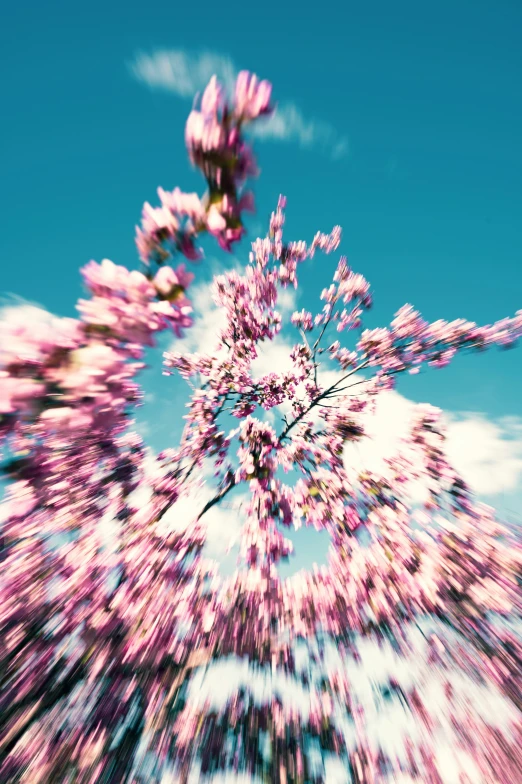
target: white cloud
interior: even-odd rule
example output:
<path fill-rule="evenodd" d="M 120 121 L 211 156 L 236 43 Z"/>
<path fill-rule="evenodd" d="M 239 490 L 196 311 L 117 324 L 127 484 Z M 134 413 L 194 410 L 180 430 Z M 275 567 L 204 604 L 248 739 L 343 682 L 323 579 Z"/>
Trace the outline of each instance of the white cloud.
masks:
<path fill-rule="evenodd" d="M 203 91 L 211 77 L 216 74 L 229 93 L 233 93 L 235 81 L 238 70 L 230 57 L 211 52 L 190 53 L 181 49 L 155 50 L 152 54 L 138 53 L 129 65 L 130 71 L 137 80 L 147 85 L 150 89 L 170 92 L 184 99 L 192 100 L 197 93 Z M 348 140 L 333 127 L 329 123 L 315 119 L 306 119 L 299 108 L 292 102 L 278 103 L 275 114 L 269 119 L 261 120 L 253 126 L 252 132 L 257 138 L 291 142 L 296 141 L 302 148 L 319 147 L 328 151 L 335 161 L 348 153 Z"/>
<path fill-rule="evenodd" d="M 194 324 L 186 333 L 184 338 L 174 340 L 170 350 L 181 353 L 203 353 L 215 355 L 218 342 L 218 337 L 226 322 L 224 310 L 217 307 L 213 301 L 211 287 L 208 283 L 201 283 L 191 287 L 188 292 L 194 311 Z"/>
<path fill-rule="evenodd" d="M 52 322 L 54 316 L 43 307 L 20 299 L 15 303 L 6 304 L 0 307 L 0 319 L 3 321 L 9 321 L 14 324 L 26 325 L 31 322 Z"/>
<path fill-rule="evenodd" d="M 522 480 L 522 419 L 515 417 L 504 418 L 494 422 L 481 413 L 461 413 L 445 412 L 447 427 L 446 453 L 449 461 L 476 493 L 482 496 L 493 496 L 506 491 L 513 491 L 520 487 Z M 375 415 L 367 418 L 368 439 L 363 439 L 359 444 L 347 447 L 346 462 L 348 466 L 363 465 L 370 470 L 379 471 L 384 467 L 384 458 L 392 456 L 398 447 L 400 440 L 407 432 L 415 404 L 395 391 L 383 393 L 379 396 Z"/>
<path fill-rule="evenodd" d="M 287 287 L 287 288 L 279 290 L 278 295 L 277 309 L 283 318 L 287 318 L 296 310 L 296 290 L 291 287 Z"/>
<path fill-rule="evenodd" d="M 236 493 L 230 502 L 223 502 L 213 507 L 202 517 L 200 522 L 205 528 L 205 556 L 212 559 L 221 560 L 226 556 L 228 549 L 236 545 L 244 520 L 243 507 L 248 495 L 244 493 Z M 185 491 L 163 516 L 161 525 L 163 530 L 182 529 L 189 528 L 196 520 L 207 502 L 215 496 L 216 490 L 213 474 L 213 461 L 209 459 L 204 461 L 203 465 L 199 471 L 199 481 L 188 487 Z"/>
<path fill-rule="evenodd" d="M 242 511 L 242 504 L 246 499 L 246 494 L 235 497 L 233 503 L 213 506 L 200 521 L 205 525 L 206 538 L 205 543 L 205 556 L 213 559 L 220 560 L 226 556 L 228 549 L 236 544 L 244 521 L 244 515 Z M 164 517 L 165 526 L 175 525 L 188 526 L 195 520 L 205 505 L 215 494 L 212 483 L 207 483 L 202 488 L 194 490 L 188 494 L 178 499 Z"/>
<path fill-rule="evenodd" d="M 0 297 L 0 318 L 3 319 L 19 317 L 29 319 L 33 318 L 46 319 L 44 318 L 52 319 L 53 315 L 41 304 L 35 301 L 31 301 L 11 292 L 4 292 Z"/>
<path fill-rule="evenodd" d="M 372 471 L 379 472 L 385 468 L 384 460 L 394 455 L 399 445 L 400 439 L 406 435 L 413 411 L 414 403 L 394 391 L 380 393 L 377 403 L 375 413 L 364 417 L 364 424 L 367 436 L 357 443 L 346 445 L 344 460 L 347 467 L 365 468 Z"/>
<path fill-rule="evenodd" d="M 270 373 L 276 373 L 280 374 L 293 371 L 294 367 L 290 355 L 293 346 L 281 337 L 277 336 L 274 340 L 261 343 L 257 346 L 258 355 L 251 365 L 253 379 L 258 379 Z"/>
<path fill-rule="evenodd" d="M 522 419 L 511 417 L 496 422 L 488 420 L 482 413 L 464 413 L 459 415 L 449 415 L 447 450 L 448 456 L 454 466 L 477 493 L 487 496 L 515 490 L 519 487 L 522 479 Z"/>
<path fill-rule="evenodd" d="M 201 524 L 206 528 L 205 557 L 218 560 L 224 559 L 229 548 L 236 545 L 244 520 L 243 505 L 247 498 L 245 493 L 236 493 L 230 503 L 223 502 L 211 508 L 201 519 Z M 184 493 L 172 505 L 162 517 L 158 531 L 165 533 L 169 531 L 188 529 L 196 520 L 207 502 L 212 499 L 216 492 L 213 474 L 213 460 L 205 460 L 198 472 L 199 481 L 187 487 Z M 146 481 L 129 495 L 129 503 L 136 509 L 140 509 L 150 501 L 152 493 L 151 485 L 146 482 L 162 472 L 152 450 L 148 450 L 144 463 Z M 109 540 L 114 534 L 114 524 L 111 508 L 101 521 L 104 528 L 104 535 Z"/>

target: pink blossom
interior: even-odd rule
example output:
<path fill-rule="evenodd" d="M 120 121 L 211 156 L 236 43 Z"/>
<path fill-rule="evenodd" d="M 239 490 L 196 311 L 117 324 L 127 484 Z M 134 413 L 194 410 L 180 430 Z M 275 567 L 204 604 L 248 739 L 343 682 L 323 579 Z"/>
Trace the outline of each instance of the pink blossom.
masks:
<path fill-rule="evenodd" d="M 271 112 L 270 102 L 272 87 L 266 80 L 258 81 L 257 76 L 246 71 L 241 71 L 238 75 L 236 82 L 235 93 L 235 109 L 238 115 L 243 119 L 248 121 Z"/>

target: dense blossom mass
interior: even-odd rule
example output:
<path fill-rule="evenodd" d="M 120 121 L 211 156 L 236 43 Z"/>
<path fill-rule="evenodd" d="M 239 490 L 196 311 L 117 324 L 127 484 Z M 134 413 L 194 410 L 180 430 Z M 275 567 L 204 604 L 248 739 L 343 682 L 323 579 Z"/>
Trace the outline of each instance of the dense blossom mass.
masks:
<path fill-rule="evenodd" d="M 400 374 L 448 365 L 459 351 L 511 346 L 522 334 L 522 312 L 486 327 L 462 320 L 427 322 L 407 304 L 386 328 L 364 329 L 365 312 L 373 305 L 369 283 L 340 256 L 331 284 L 321 292 L 317 312 L 295 311 L 287 328 L 295 332 L 290 371 L 256 376 L 251 367 L 262 346 L 278 337 L 284 324 L 277 303 L 283 289 L 298 286 L 300 264 L 319 253 L 334 254 L 341 242 L 340 227 L 304 243 L 284 239 L 285 200 L 281 196 L 265 237 L 254 242 L 245 268 L 215 276 L 212 296 L 224 315 L 224 326 L 208 353 L 167 352 L 163 372 L 182 375 L 192 386 L 181 444 L 153 458 L 129 425 L 143 395 L 138 380 L 146 347 L 154 346 L 160 331 L 180 336 L 193 324 L 188 293 L 194 275 L 175 257 L 201 258 L 198 237 L 205 231 L 227 252 L 244 236 L 243 213 L 254 206 L 245 181 L 258 172 L 244 130 L 271 111 L 271 85 L 243 71 L 230 99 L 214 77 L 188 119 L 185 136 L 190 159 L 206 178 L 206 195 L 158 191 L 160 206 L 145 205 L 136 240 L 143 271 L 131 271 L 108 260 L 88 263 L 82 272 L 88 296 L 78 302 L 79 319 L 56 318 L 39 309 L 5 309 L 0 325 L 0 432 L 6 488 L 0 531 L 0 778 L 1 782 L 104 784 L 203 780 L 221 770 L 249 774 L 274 783 L 333 781 L 335 761 L 356 784 L 386 782 L 521 782 L 522 700 L 522 551 L 519 533 L 501 525 L 492 509 L 478 502 L 447 460 L 440 411 L 419 405 L 398 452 L 380 473 L 351 469 L 344 458 L 350 444 L 364 440 L 380 393 L 393 388 Z M 238 689 L 219 706 L 195 699 L 194 678 L 234 655 L 248 661 L 255 672 L 292 681 L 305 700 L 287 699 L 277 688 L 257 696 L 251 684 Z M 225 578 L 205 555 L 205 514 L 240 489 L 247 495 L 236 572 Z M 379 686 L 379 706 L 395 703 L 410 720 L 400 749 L 380 730 L 374 697 L 361 690 L 364 656 L 372 640 L 393 671 Z M 302 525 L 328 531 L 332 541 L 327 566 L 282 580 L 277 565 L 292 554 L 287 532 Z M 176 503 L 188 495 L 210 460 L 216 489 L 191 520 L 176 512 Z M 445 742 L 456 762 L 451 773 L 440 750 Z M 317 768 L 313 750 L 324 760 Z M 497 708 L 484 711 L 484 699 Z"/>

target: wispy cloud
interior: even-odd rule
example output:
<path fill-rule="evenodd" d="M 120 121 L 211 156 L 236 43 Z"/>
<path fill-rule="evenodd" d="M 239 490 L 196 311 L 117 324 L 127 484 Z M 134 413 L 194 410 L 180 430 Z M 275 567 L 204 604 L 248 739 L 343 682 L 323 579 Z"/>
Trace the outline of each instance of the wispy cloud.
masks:
<path fill-rule="evenodd" d="M 230 94 L 233 90 L 238 70 L 232 60 L 227 56 L 212 52 L 190 53 L 180 49 L 156 50 L 150 54 L 138 53 L 129 64 L 130 71 L 137 80 L 153 90 L 163 90 L 188 100 L 192 99 L 196 93 L 203 90 L 211 77 L 216 74 Z M 272 117 L 258 122 L 253 128 L 253 133 L 258 139 L 286 142 L 296 142 L 303 148 L 318 147 L 329 153 L 333 159 L 339 159 L 348 153 L 348 140 L 327 122 L 312 118 L 307 119 L 293 101 L 278 103 L 276 111 Z"/>
<path fill-rule="evenodd" d="M 349 148 L 347 138 L 340 136 L 336 130 L 328 123 L 316 120 L 307 120 L 297 106 L 292 103 L 285 103 L 278 106 L 273 116 L 265 120 L 260 120 L 253 128 L 253 135 L 261 139 L 270 139 L 282 141 L 291 141 L 296 140 L 302 148 L 313 147 L 321 147 L 329 152 L 334 160 L 344 157 L 348 152 Z"/>
<path fill-rule="evenodd" d="M 196 93 L 204 89 L 211 77 L 216 74 L 229 92 L 233 90 L 237 71 L 229 57 L 209 52 L 202 52 L 198 54 L 191 54 L 182 50 L 170 49 L 168 50 L 156 50 L 151 54 L 139 53 L 129 65 L 131 71 L 136 78 L 152 89 L 167 91 L 186 99 L 192 99 Z"/>

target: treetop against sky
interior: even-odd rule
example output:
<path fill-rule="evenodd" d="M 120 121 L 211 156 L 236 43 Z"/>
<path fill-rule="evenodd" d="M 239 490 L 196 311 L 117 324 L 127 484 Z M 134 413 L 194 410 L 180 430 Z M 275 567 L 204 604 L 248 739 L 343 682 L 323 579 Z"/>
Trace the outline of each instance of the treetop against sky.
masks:
<path fill-rule="evenodd" d="M 293 207 L 280 195 L 264 234 L 243 250 L 255 203 L 252 183 L 259 173 L 252 141 L 296 138 L 306 149 L 318 145 L 336 162 L 346 155 L 349 142 L 326 123 L 308 123 L 294 104 L 275 103 L 270 83 L 211 54 L 189 57 L 181 50 L 138 55 L 129 68 L 136 79 L 186 98 L 199 88 L 184 130 L 189 161 L 205 182 L 194 191 L 161 188 L 144 205 L 135 236 L 140 265 L 136 270 L 105 259 L 81 267 L 85 294 L 77 300 L 78 318 L 26 304 L 5 307 L 0 322 L 0 432 L 6 488 L 2 511 L 2 717 L 0 721 L 0 764 L 4 781 L 160 781 L 173 774 L 183 781 L 229 769 L 280 782 L 311 780 L 316 745 L 327 767 L 317 778 L 332 781 L 334 767 L 361 784 L 400 775 L 408 781 L 514 781 L 520 766 L 522 553 L 519 528 L 507 525 L 475 493 L 456 463 L 466 462 L 450 434 L 469 434 L 478 417 L 445 418 L 436 406 L 413 404 L 395 389 L 443 375 L 459 354 L 514 347 L 522 333 L 522 310 L 483 325 L 464 318 L 425 316 L 405 303 L 380 322 L 370 284 L 341 254 L 341 228 L 333 221 L 326 232 L 307 229 L 306 240 L 289 240 Z M 153 396 L 157 423 L 183 419 L 177 439 L 149 450 L 133 419 L 146 395 L 141 382 L 164 347 L 162 393 L 188 385 L 188 406 L 165 407 Z M 219 706 L 196 696 L 201 667 L 215 671 L 239 656 L 276 685 L 262 694 L 253 681 L 226 694 Z M 320 531 L 330 542 L 322 564 L 286 575 L 279 568 L 293 556 L 292 530 Z M 378 727 L 377 704 L 387 713 L 395 699 L 419 725 L 405 724 L 401 749 Z M 384 655 L 376 699 L 355 686 L 362 662 L 371 669 L 371 644 Z M 507 479 L 490 478 L 485 494 L 516 484 L 518 459 L 514 451 L 501 454 Z M 237 563 L 221 572 L 212 556 L 230 545 Z M 234 257 L 214 273 L 209 244 Z M 499 706 L 494 726 L 481 704 L 488 698 Z M 416 657 L 423 662 L 408 681 L 401 663 L 411 668 Z M 516 441 L 517 418 L 502 421 Z M 321 190 L 308 203 L 321 215 Z M 298 682 L 305 690 L 305 705 L 296 706 Z M 490 444 L 507 441 L 489 429 Z M 386 438 L 374 446 L 381 424 Z M 285 173 L 281 160 L 271 174 Z"/>

